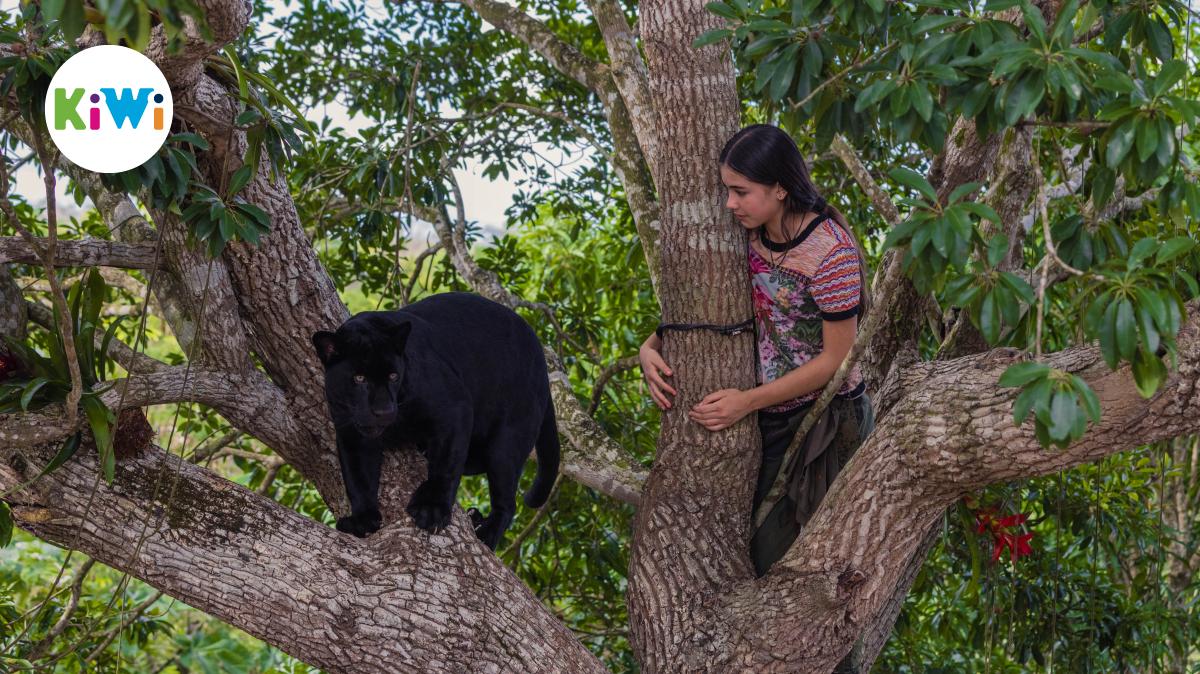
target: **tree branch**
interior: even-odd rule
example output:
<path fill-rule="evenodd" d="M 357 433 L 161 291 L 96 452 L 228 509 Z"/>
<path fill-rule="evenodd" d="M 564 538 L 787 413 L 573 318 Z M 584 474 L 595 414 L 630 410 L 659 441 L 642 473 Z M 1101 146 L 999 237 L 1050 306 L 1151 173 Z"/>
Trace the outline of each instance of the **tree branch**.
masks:
<path fill-rule="evenodd" d="M 654 124 L 655 114 L 649 88 L 649 71 L 637 45 L 637 36 L 633 33 L 621 4 L 615 0 L 589 0 L 589 4 L 604 38 L 612 66 L 612 78 L 624 102 L 624 107 L 643 155 L 652 172 L 658 166 L 659 144 L 657 129 Z"/>
<path fill-rule="evenodd" d="M 89 511 L 87 505 L 98 468 L 94 453 L 83 452 L 24 491 L 12 508 L 16 523 L 41 539 L 75 548 L 106 565 L 131 574 L 166 593 L 278 647 L 293 656 L 335 674 L 423 670 L 429 662 L 439 661 L 448 671 L 542 672 L 549 661 L 571 672 L 598 673 L 605 670 L 589 652 L 473 534 L 466 516 L 458 512 L 448 532 L 432 536 L 405 524 L 391 524 L 366 541 L 346 535 L 158 449 L 152 447 L 139 456 L 118 461 L 114 485 L 99 484 Z M 0 462 L 0 491 L 27 479 L 34 465 L 51 459 L 53 446 L 26 448 L 24 469 Z M 389 454 L 389 474 L 416 475 L 421 468 L 412 454 Z M 385 521 L 394 522 L 398 507 Z"/>
<path fill-rule="evenodd" d="M 902 377 L 913 386 L 846 466 L 791 550 L 761 583 L 730 595 L 746 641 L 737 649 L 745 655 L 770 644 L 782 667 L 819 671 L 830 669 L 849 650 L 862 624 L 873 624 L 907 566 L 896 557 L 909 558 L 942 510 L 965 494 L 993 483 L 1046 475 L 1134 447 L 1200 430 L 1200 300 L 1188 305 L 1189 318 L 1178 338 L 1179 367 L 1154 397 L 1145 401 L 1138 393 L 1128 367 L 1109 372 L 1095 345 L 1079 346 L 1048 356 L 1046 364 L 1082 376 L 1096 392 L 1104 411 L 1103 421 L 1065 450 L 1046 450 L 1037 443 L 1030 421 L 1020 427 L 1013 426 L 1011 409 L 1018 390 L 996 386 L 999 375 L 1013 360 L 1012 350 L 999 349 L 954 360 L 922 363 L 908 369 Z M 817 652 L 780 652 L 801 621 L 828 646 Z"/>
<path fill-rule="evenodd" d="M 612 72 L 609 66 L 591 59 L 574 46 L 562 39 L 543 23 L 512 6 L 495 0 L 461 0 L 490 24 L 515 36 L 543 57 L 555 68 L 597 94 L 611 81 Z"/>
<path fill-rule="evenodd" d="M 290 462 L 289 449 L 299 444 L 296 438 L 303 438 L 301 430 L 288 412 L 282 392 L 256 370 L 244 375 L 201 369 L 184 365 L 114 380 L 100 398 L 114 414 L 123 409 L 166 403 L 197 402 L 213 407 L 233 424 L 258 438 Z M 72 427 L 63 416 L 61 404 L 55 403 L 38 412 L 0 415 L 0 450 L 15 450 L 32 445 L 56 441 L 83 427 L 82 420 Z"/>
<path fill-rule="evenodd" d="M 155 246 L 151 244 L 132 244 L 89 238 L 79 240 L 59 240 L 54 264 L 61 267 L 80 266 L 96 267 L 100 266 L 133 269 L 153 269 L 155 265 Z M 40 262 L 34 247 L 46 244 L 44 239 L 35 237 L 33 244 L 17 237 L 0 237 L 0 264 L 10 262 L 30 264 Z"/>

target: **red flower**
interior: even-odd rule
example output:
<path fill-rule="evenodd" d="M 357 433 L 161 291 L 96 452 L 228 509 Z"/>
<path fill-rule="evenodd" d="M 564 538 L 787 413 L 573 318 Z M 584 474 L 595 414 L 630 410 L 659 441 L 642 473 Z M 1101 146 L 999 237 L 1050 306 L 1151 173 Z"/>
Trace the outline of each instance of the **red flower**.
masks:
<path fill-rule="evenodd" d="M 993 548 L 992 561 L 997 562 L 1005 550 L 1009 550 L 1009 555 L 1014 564 L 1020 557 L 1029 555 L 1033 552 L 1030 542 L 1034 536 L 1033 532 L 1025 533 L 1015 533 L 1007 530 L 1024 525 L 1028 519 L 1028 515 L 1024 513 L 1019 513 L 997 518 L 995 507 L 986 507 L 974 512 L 976 520 L 976 533 L 981 534 L 986 532 L 990 534 L 993 540 Z"/>

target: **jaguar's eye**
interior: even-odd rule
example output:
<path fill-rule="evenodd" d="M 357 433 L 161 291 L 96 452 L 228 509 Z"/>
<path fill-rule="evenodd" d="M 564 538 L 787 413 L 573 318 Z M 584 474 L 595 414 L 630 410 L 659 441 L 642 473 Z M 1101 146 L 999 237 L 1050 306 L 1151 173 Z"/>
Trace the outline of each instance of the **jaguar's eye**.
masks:
<path fill-rule="evenodd" d="M 389 379 L 390 381 L 394 381 L 398 379 L 398 374 L 394 372 L 393 372 L 389 374 Z"/>
<path fill-rule="evenodd" d="M 365 380 L 365 376 L 361 374 L 358 374 L 354 375 L 353 379 L 355 383 L 363 383 Z"/>

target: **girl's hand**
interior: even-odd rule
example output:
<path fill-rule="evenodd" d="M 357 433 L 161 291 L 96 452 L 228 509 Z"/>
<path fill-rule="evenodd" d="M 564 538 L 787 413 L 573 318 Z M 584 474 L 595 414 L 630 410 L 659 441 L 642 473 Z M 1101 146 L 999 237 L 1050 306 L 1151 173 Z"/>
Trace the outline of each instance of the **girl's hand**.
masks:
<path fill-rule="evenodd" d="M 672 376 L 673 373 L 658 351 L 645 344 L 639 350 L 639 362 L 652 399 L 660 409 L 669 409 L 672 405 L 671 401 L 667 396 L 668 391 L 673 397 L 678 392 L 666 383 L 662 376 Z"/>
<path fill-rule="evenodd" d="M 711 393 L 689 411 L 689 418 L 713 432 L 725 429 L 753 411 L 747 393 L 738 389 L 723 389 Z"/>

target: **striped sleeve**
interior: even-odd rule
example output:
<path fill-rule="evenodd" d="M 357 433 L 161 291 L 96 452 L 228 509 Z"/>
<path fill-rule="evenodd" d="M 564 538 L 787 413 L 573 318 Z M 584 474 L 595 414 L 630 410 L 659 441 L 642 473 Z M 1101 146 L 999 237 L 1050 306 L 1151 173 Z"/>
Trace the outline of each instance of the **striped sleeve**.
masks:
<path fill-rule="evenodd" d="M 810 287 L 810 292 L 820 311 L 821 319 L 829 321 L 838 321 L 848 319 L 860 313 L 860 303 L 861 287 L 859 256 L 854 245 L 847 241 L 839 241 L 828 253 L 815 272 Z"/>

